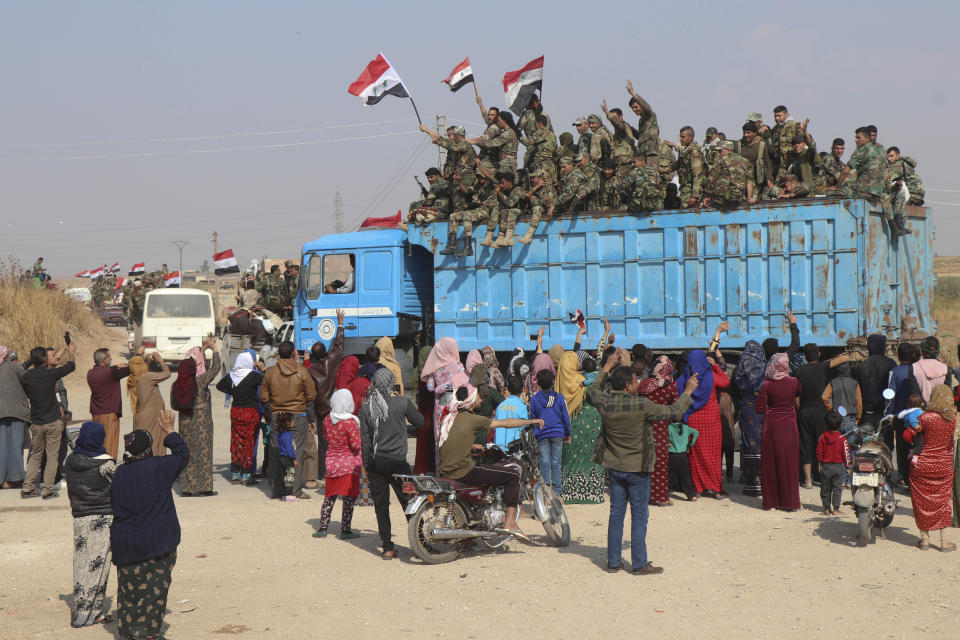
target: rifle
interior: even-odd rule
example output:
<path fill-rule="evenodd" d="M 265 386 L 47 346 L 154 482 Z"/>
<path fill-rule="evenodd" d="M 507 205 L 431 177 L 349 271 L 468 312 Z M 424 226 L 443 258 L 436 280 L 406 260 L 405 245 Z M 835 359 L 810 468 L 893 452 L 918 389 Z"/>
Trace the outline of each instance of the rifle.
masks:
<path fill-rule="evenodd" d="M 428 191 L 417 176 L 413 176 L 419 187 L 421 191 L 423 197 L 425 198 L 427 197 L 429 192 Z"/>

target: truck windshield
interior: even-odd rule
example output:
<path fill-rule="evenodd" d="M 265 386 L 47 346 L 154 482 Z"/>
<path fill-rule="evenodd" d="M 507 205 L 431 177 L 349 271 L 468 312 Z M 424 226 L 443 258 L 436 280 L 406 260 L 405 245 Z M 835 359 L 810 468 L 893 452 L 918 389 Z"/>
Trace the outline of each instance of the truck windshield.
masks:
<path fill-rule="evenodd" d="M 353 292 L 355 275 L 354 270 L 355 258 L 354 254 L 348 253 L 341 254 L 315 255 L 311 256 L 307 273 L 307 299 L 316 300 L 322 293 L 333 294 Z"/>
<path fill-rule="evenodd" d="M 208 318 L 212 316 L 212 312 L 210 298 L 205 295 L 173 295 L 151 296 L 148 300 L 145 315 L 150 318 Z"/>

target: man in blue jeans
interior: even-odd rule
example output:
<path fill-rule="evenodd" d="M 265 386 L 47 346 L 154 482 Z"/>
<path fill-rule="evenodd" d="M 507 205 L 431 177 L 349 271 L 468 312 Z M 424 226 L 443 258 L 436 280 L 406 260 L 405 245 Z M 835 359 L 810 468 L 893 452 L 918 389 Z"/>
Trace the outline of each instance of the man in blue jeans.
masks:
<path fill-rule="evenodd" d="M 607 543 L 607 572 L 617 572 L 624 568 L 621 558 L 623 529 L 628 499 L 631 507 L 631 572 L 638 575 L 659 574 L 664 570 L 648 561 L 645 541 L 647 526 L 650 491 L 650 474 L 654 468 L 655 458 L 652 424 L 657 421 L 679 421 L 691 403 L 691 393 L 697 388 L 697 375 L 692 375 L 679 399 L 673 405 L 659 405 L 646 398 L 635 395 L 638 384 L 636 374 L 630 366 L 629 354 L 619 348 L 608 360 L 594 382 L 588 389 L 590 401 L 598 408 L 602 421 L 601 436 L 605 445 L 601 462 L 608 472 L 611 499 Z M 605 393 L 603 387 L 609 380 L 613 393 Z"/>

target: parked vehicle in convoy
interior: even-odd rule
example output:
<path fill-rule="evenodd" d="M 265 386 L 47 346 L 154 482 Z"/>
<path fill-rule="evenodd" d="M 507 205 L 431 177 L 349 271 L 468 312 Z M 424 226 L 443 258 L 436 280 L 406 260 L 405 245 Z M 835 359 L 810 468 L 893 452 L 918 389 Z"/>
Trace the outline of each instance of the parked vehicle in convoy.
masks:
<path fill-rule="evenodd" d="M 858 540 L 861 545 L 871 543 L 873 526 L 877 526 L 881 532 L 892 523 L 897 502 L 894 490 L 896 481 L 891 450 L 882 440 L 881 435 L 885 430 L 893 428 L 894 415 L 886 415 L 881 420 L 875 431 L 867 434 L 858 431 L 854 437 L 851 455 L 852 462 L 851 485 L 854 507 L 858 520 Z M 886 388 L 884 395 L 888 402 L 893 399 L 895 392 Z M 868 429 L 872 425 L 864 424 Z"/>
<path fill-rule="evenodd" d="M 303 245 L 300 287 L 295 302 L 296 348 L 307 349 L 318 340 L 329 346 L 336 333 L 335 310 L 345 308 L 345 346 L 347 353 L 360 353 L 382 335 L 392 337 L 398 352 L 411 354 L 415 343 L 430 344 L 442 337 L 454 337 L 463 352 L 489 345 L 500 353 L 531 344 L 531 336 L 546 325 L 545 344 L 572 344 L 577 331 L 568 314 L 582 309 L 590 336 L 602 335 L 602 318 L 607 317 L 615 333 L 660 352 L 700 347 L 722 319 L 731 323 L 724 344 L 734 348 L 757 336 L 789 338 L 786 316 L 790 310 L 797 316 L 802 342 L 816 342 L 825 350 L 864 345 L 867 334 L 882 333 L 893 339 L 917 340 L 936 331 L 933 316 L 933 218 L 929 208 L 906 207 L 911 235 L 892 240 L 881 212 L 862 200 L 815 198 L 761 204 L 729 211 L 706 209 L 648 213 L 610 212 L 557 216 L 540 225 L 530 244 L 501 248 L 479 246 L 486 227 L 475 228 L 475 255 L 465 258 L 438 254 L 438 246 L 447 236 L 448 223 L 327 235 Z M 353 287 L 329 287 L 350 275 Z M 519 223 L 516 234 L 524 234 L 527 222 Z"/>
<path fill-rule="evenodd" d="M 208 292 L 198 289 L 178 288 L 152 290 L 146 294 L 144 303 L 141 344 L 148 350 L 154 350 L 160 353 L 163 359 L 170 362 L 178 362 L 184 359 L 188 351 L 193 347 L 199 347 L 206 336 L 216 333 L 216 322 L 212 297 Z"/>
<path fill-rule="evenodd" d="M 68 288 L 63 293 L 77 301 L 85 304 L 90 302 L 92 298 L 89 288 L 85 287 Z"/>
<path fill-rule="evenodd" d="M 452 561 L 466 548 L 465 543 L 481 540 L 488 548 L 498 548 L 513 538 L 512 532 L 504 528 L 506 514 L 502 487 L 471 486 L 454 480 L 425 475 L 398 475 L 404 493 L 415 494 L 404 511 L 408 518 L 408 539 L 414 554 L 424 562 L 434 564 Z M 487 457 L 494 463 L 506 463 L 520 471 L 521 492 L 532 505 L 535 516 L 543 526 L 550 544 L 554 546 L 567 546 L 570 541 L 570 525 L 562 502 L 540 475 L 539 450 L 532 425 L 522 429 L 520 437 L 509 444 L 506 451 L 494 444 L 487 445 Z"/>
<path fill-rule="evenodd" d="M 127 322 L 126 311 L 122 305 L 115 304 L 111 303 L 103 303 L 100 308 L 96 312 L 105 325 L 110 326 L 126 326 Z"/>
<path fill-rule="evenodd" d="M 226 373 L 231 370 L 239 354 L 247 350 L 252 349 L 257 353 L 258 357 L 264 360 L 266 368 L 276 364 L 278 347 L 281 342 L 288 341 L 294 341 L 294 323 L 286 320 L 273 334 L 262 337 L 248 333 L 233 333 L 228 326 L 222 336 L 222 347 L 221 360 L 223 364 L 223 372 Z"/>

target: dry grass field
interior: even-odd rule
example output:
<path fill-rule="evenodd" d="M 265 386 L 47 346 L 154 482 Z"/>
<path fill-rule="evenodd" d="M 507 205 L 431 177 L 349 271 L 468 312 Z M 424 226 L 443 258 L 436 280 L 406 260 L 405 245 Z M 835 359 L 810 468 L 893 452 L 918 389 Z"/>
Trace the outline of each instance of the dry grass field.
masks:
<path fill-rule="evenodd" d="M 960 340 L 960 257 L 935 257 L 934 262 L 934 269 L 937 280 L 937 285 L 935 291 L 934 312 L 938 325 L 938 334 L 942 343 L 941 357 L 949 366 L 954 367 L 958 365 L 957 352 L 957 345 Z"/>

